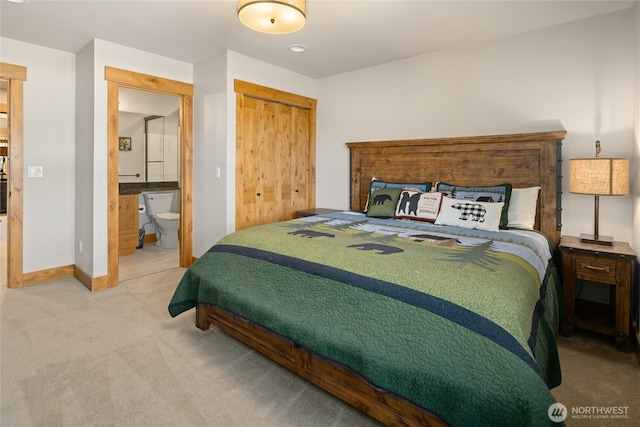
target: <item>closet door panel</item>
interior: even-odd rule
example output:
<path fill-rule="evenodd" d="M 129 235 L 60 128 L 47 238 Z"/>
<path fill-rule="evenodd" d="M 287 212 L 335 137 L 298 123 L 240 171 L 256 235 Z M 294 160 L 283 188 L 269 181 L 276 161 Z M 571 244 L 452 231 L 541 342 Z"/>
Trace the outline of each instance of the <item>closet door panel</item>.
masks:
<path fill-rule="evenodd" d="M 309 205 L 310 165 L 310 154 L 309 121 L 310 109 L 294 108 L 294 113 L 292 117 L 293 139 L 296 141 L 290 145 L 291 170 L 290 175 L 292 183 L 292 206 L 293 212 L 313 207 Z"/>
<path fill-rule="evenodd" d="M 278 153 L 278 168 L 279 194 L 278 221 L 288 220 L 294 218 L 294 212 L 292 206 L 292 199 L 291 166 L 292 160 L 290 154 L 291 146 L 294 142 L 292 136 L 292 113 L 293 107 L 286 105 L 278 104 L 277 134 L 276 143 L 276 150 Z"/>
<path fill-rule="evenodd" d="M 259 200 L 262 190 L 260 179 L 260 168 L 256 167 L 261 155 L 259 142 L 261 137 L 260 130 L 260 106 L 255 98 L 242 97 L 237 101 L 243 103 L 238 118 L 236 164 L 236 230 L 259 224 Z"/>
<path fill-rule="evenodd" d="M 259 137 L 259 160 L 255 162 L 258 166 L 259 180 L 261 184 L 261 194 L 259 198 L 260 210 L 259 224 L 274 222 L 279 220 L 279 202 L 278 167 L 279 161 L 278 144 L 277 140 L 278 134 L 277 128 L 273 125 L 276 123 L 278 111 L 278 104 L 260 100 L 261 108 L 261 114 L 259 118 L 259 129 L 256 130 Z"/>

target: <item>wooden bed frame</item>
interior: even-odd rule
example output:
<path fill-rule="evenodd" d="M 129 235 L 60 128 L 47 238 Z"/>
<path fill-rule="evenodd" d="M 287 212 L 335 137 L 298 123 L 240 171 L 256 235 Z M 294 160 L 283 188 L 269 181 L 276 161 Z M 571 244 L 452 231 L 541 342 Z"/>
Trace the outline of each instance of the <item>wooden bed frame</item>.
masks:
<path fill-rule="evenodd" d="M 490 185 L 510 183 L 516 188 L 542 186 L 538 202 L 538 209 L 535 228 L 544 232 L 556 246 L 560 240 L 561 216 L 561 142 L 567 131 L 554 131 L 537 133 L 394 141 L 347 143 L 351 153 L 351 208 L 362 210 L 366 203 L 371 177 L 387 181 L 408 182 L 440 181 L 460 185 Z M 264 354 L 268 357 L 355 407 L 387 425 L 408 426 L 436 426 L 447 425 L 438 416 L 390 392 L 377 388 L 352 370 L 312 352 L 292 341 L 241 317 L 213 305 L 198 303 L 196 325 L 204 331 L 213 325 Z"/>

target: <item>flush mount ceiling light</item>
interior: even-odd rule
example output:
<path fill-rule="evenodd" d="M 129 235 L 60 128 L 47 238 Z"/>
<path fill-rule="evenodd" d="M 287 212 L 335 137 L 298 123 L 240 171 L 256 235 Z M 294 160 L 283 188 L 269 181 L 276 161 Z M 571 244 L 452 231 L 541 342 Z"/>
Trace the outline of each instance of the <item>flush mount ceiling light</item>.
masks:
<path fill-rule="evenodd" d="M 238 0 L 238 18 L 243 24 L 252 29 L 260 32 L 272 34 L 284 34 L 294 32 L 302 28 L 306 22 L 306 0 Z"/>

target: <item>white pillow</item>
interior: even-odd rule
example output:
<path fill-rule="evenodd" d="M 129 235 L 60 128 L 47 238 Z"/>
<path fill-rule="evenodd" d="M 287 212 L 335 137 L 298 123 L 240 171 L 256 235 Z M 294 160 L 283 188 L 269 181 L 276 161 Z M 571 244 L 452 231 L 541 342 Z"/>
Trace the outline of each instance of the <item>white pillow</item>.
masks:
<path fill-rule="evenodd" d="M 486 202 L 471 201 L 460 199 L 454 199 L 447 197 L 443 197 L 440 212 L 434 224 L 455 226 L 472 229 L 476 229 L 488 231 L 499 231 L 499 227 L 502 209 L 504 204 L 503 202 L 494 203 Z"/>
<path fill-rule="evenodd" d="M 541 187 L 535 186 L 537 187 L 521 188 L 513 188 L 512 191 L 508 209 L 508 228 L 516 228 L 533 230 L 535 221 L 538 196 Z"/>

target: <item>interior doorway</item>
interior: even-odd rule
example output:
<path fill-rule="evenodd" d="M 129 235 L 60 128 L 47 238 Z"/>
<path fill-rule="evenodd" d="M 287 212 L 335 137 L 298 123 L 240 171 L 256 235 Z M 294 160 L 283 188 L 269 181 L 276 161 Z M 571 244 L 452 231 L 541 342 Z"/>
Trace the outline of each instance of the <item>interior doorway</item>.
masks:
<path fill-rule="evenodd" d="M 27 78 L 27 68 L 22 66 L 0 62 L 0 80 L 6 81 L 3 85 L 6 89 L 6 163 L 4 167 L 7 176 L 6 185 L 7 198 L 6 203 L 6 229 L 3 229 L 3 240 L 5 244 L 6 268 L 2 271 L 6 273 L 6 285 L 10 288 L 15 288 L 23 286 L 23 151 L 23 85 Z"/>
<path fill-rule="evenodd" d="M 119 92 L 119 136 L 118 177 L 120 190 L 119 203 L 119 281 L 126 280 L 170 269 L 179 266 L 179 250 L 176 246 L 176 220 L 169 221 L 170 230 L 165 226 L 161 235 L 165 238 L 161 245 L 159 225 L 155 215 L 169 213 L 174 217 L 179 213 L 179 154 L 178 145 L 180 130 L 179 115 L 180 105 L 178 96 L 120 87 Z M 168 203 L 163 204 L 162 212 L 151 212 L 149 205 L 157 194 Z"/>
<path fill-rule="evenodd" d="M 107 287 L 116 286 L 119 280 L 119 257 L 118 253 L 119 243 L 118 216 L 119 181 L 118 177 L 119 161 L 119 88 L 136 89 L 155 93 L 178 96 L 179 102 L 179 121 L 180 125 L 179 142 L 179 211 L 180 215 L 179 224 L 180 236 L 179 245 L 179 266 L 188 267 L 193 262 L 192 209 L 193 129 L 193 85 L 163 78 L 105 66 L 105 78 L 108 83 L 108 93 L 107 112 L 108 116 L 107 133 L 107 204 L 108 208 L 107 215 L 108 262 Z"/>

